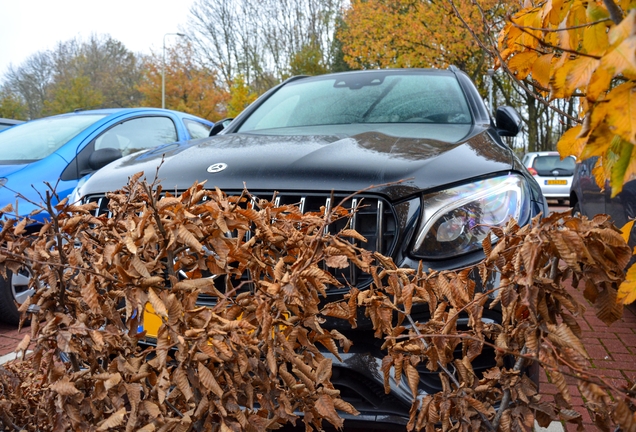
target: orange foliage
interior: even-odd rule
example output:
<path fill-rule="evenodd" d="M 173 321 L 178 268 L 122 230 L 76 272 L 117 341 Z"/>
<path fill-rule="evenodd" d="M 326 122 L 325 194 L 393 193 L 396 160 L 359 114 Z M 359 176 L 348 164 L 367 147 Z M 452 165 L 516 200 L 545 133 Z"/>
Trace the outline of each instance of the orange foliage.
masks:
<path fill-rule="evenodd" d="M 338 38 L 342 41 L 345 60 L 350 66 L 357 68 L 390 67 L 434 67 L 445 68 L 452 64 L 471 73 L 477 72 L 484 62 L 483 56 L 477 55 L 481 50 L 469 32 L 455 16 L 448 2 L 417 1 L 409 0 L 353 0 L 350 7 L 345 14 L 345 24 L 338 34 Z M 480 36 L 485 32 L 481 12 L 472 2 L 458 2 L 457 6 L 461 14 Z M 511 6 L 506 6 L 495 0 L 483 0 L 480 4 L 488 19 L 494 21 L 508 13 Z"/>
<path fill-rule="evenodd" d="M 186 43 L 170 49 L 166 48 L 165 82 L 165 107 L 199 116 L 212 121 L 216 121 L 226 117 L 226 104 L 229 98 L 229 94 L 218 81 L 216 73 L 195 63 L 191 47 Z M 145 60 L 145 77 L 138 89 L 144 96 L 144 106 L 161 107 L 161 93 L 162 55 L 154 55 Z"/>

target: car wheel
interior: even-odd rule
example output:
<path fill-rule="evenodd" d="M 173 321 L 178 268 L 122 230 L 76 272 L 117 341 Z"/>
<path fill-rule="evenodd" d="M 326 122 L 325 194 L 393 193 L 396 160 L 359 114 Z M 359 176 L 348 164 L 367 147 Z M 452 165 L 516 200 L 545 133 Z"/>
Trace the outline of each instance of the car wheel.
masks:
<path fill-rule="evenodd" d="M 576 216 L 581 216 L 582 215 L 579 202 L 577 202 L 572 206 L 572 210 L 571 212 L 572 216 L 578 217 Z"/>
<path fill-rule="evenodd" d="M 11 270 L 6 270 L 6 278 L 0 276 L 0 321 L 9 324 L 15 325 L 19 324 L 20 314 L 15 303 L 21 304 L 31 295 L 33 294 L 34 290 L 29 288 L 30 273 L 24 269 L 14 274 Z"/>

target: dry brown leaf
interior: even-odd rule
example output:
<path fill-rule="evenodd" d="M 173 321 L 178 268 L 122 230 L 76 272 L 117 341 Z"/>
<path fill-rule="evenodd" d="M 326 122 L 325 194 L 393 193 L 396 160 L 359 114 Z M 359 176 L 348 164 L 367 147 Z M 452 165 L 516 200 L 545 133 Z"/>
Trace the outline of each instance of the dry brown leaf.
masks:
<path fill-rule="evenodd" d="M 126 413 L 126 408 L 122 408 L 111 415 L 103 422 L 99 424 L 98 431 L 105 431 L 116 427 L 121 425 L 124 421 Z"/>
<path fill-rule="evenodd" d="M 76 388 L 74 383 L 69 381 L 69 376 L 63 376 L 62 378 L 51 385 L 50 388 L 53 391 L 63 396 L 72 396 L 81 392 Z"/>
<path fill-rule="evenodd" d="M 160 299 L 152 288 L 148 288 L 148 298 L 153 308 L 155 314 L 164 319 L 168 319 L 168 315 L 166 307 L 163 301 Z"/>
<path fill-rule="evenodd" d="M 338 416 L 335 407 L 333 400 L 330 396 L 323 394 L 317 398 L 315 404 L 315 408 L 318 413 L 330 422 L 330 423 L 338 428 L 342 428 L 344 420 Z"/>
<path fill-rule="evenodd" d="M 199 362 L 198 367 L 199 378 L 205 387 L 213 392 L 218 398 L 222 398 L 224 393 L 222 389 L 219 385 L 213 374 L 203 363 Z"/>

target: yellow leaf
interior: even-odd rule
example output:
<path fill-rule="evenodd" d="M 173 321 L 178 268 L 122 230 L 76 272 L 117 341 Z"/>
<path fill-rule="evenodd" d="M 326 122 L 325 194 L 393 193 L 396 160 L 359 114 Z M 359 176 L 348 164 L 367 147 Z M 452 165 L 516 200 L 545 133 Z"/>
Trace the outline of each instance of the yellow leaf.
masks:
<path fill-rule="evenodd" d="M 606 25 L 604 23 L 600 23 L 587 28 L 583 37 L 583 47 L 586 53 L 593 55 L 602 55 L 607 49 L 609 45 Z"/>
<path fill-rule="evenodd" d="M 636 142 L 636 87 L 633 82 L 627 82 L 617 87 L 610 92 L 607 97 L 609 101 L 607 105 L 608 116 L 607 120 L 612 131 L 619 135 L 625 140 L 632 143 Z"/>
<path fill-rule="evenodd" d="M 546 14 L 547 22 L 544 22 L 544 27 L 548 23 L 554 25 L 552 26 L 557 26 L 564 19 L 567 8 L 562 8 L 564 0 L 552 0 L 549 6 L 550 8 L 548 13 Z"/>
<path fill-rule="evenodd" d="M 578 157 L 581 153 L 585 144 L 586 140 L 585 138 L 578 138 L 582 128 L 581 124 L 576 126 L 571 128 L 564 133 L 561 137 L 557 144 L 557 149 L 562 157 L 566 157 L 570 155 L 573 155 Z"/>
<path fill-rule="evenodd" d="M 632 265 L 629 269 L 626 274 L 626 279 L 622 283 L 619 288 L 617 297 L 617 301 L 625 305 L 633 303 L 636 299 L 636 265 Z"/>
<path fill-rule="evenodd" d="M 573 65 L 573 62 L 567 59 L 567 56 L 562 56 L 553 66 L 554 73 L 551 78 L 550 83 L 552 93 L 551 96 L 553 98 L 562 98 L 566 97 L 565 93 L 566 83 L 567 78 L 570 70 Z"/>
<path fill-rule="evenodd" d="M 566 79 L 564 92 L 565 91 L 566 98 L 573 94 L 576 89 L 584 90 L 587 86 L 595 69 L 599 66 L 600 62 L 599 60 L 588 57 L 581 57 L 570 62 L 569 69 Z"/>
<path fill-rule="evenodd" d="M 519 38 L 519 44 L 529 49 L 537 48 L 542 35 L 542 32 L 535 30 L 530 30 L 526 29 Z M 534 8 L 522 16 L 521 23 L 524 27 L 530 27 L 541 28 L 541 20 L 540 9 Z"/>
<path fill-rule="evenodd" d="M 621 230 L 622 236 L 626 243 L 629 241 L 630 234 L 633 228 L 634 222 L 636 221 L 632 220 L 628 222 L 621 228 Z"/>
<path fill-rule="evenodd" d="M 613 71 L 613 75 L 617 75 L 622 73 L 629 74 L 636 74 L 636 35 L 628 38 L 615 48 L 602 57 L 601 62 L 602 66 L 607 69 Z"/>
<path fill-rule="evenodd" d="M 611 45 L 615 45 L 621 42 L 627 38 L 635 34 L 636 26 L 636 9 L 632 9 L 628 15 L 628 16 L 623 19 L 620 24 L 617 25 L 610 29 L 608 36 L 609 42 Z"/>
<path fill-rule="evenodd" d="M 580 156 L 581 161 L 587 159 L 593 156 L 600 156 L 604 157 L 613 144 L 617 144 L 620 138 L 610 130 L 606 123 L 604 123 L 593 129 Z M 619 139 L 615 141 L 616 137 Z"/>
<path fill-rule="evenodd" d="M 608 91 L 611 81 L 613 78 L 612 72 L 603 66 L 603 61 L 596 69 L 592 75 L 589 82 L 587 89 L 586 95 L 587 99 L 591 101 L 595 101 L 603 94 Z"/>
<path fill-rule="evenodd" d="M 586 12 L 587 18 L 590 22 L 593 22 L 609 18 L 609 12 L 604 8 L 593 2 L 589 2 L 587 8 Z M 586 32 L 590 30 L 589 27 Z"/>
<path fill-rule="evenodd" d="M 516 72 L 517 79 L 525 79 L 532 69 L 532 66 L 539 56 L 537 52 L 531 51 L 525 51 L 517 54 L 511 58 L 508 64 L 509 68 L 514 72 Z"/>
<path fill-rule="evenodd" d="M 531 73 L 533 79 L 539 83 L 543 87 L 548 89 L 550 82 L 551 62 L 552 64 L 553 54 L 544 55 L 537 58 L 533 64 Z"/>

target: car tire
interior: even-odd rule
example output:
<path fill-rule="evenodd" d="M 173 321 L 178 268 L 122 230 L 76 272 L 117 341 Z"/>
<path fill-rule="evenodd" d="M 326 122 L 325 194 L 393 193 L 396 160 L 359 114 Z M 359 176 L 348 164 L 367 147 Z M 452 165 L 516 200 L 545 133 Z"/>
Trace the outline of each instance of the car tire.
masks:
<path fill-rule="evenodd" d="M 16 302 L 20 304 L 25 301 L 28 296 L 32 294 L 33 290 L 29 289 L 28 285 L 30 277 L 28 271 L 22 271 L 15 273 L 7 269 L 6 272 L 6 278 L 0 276 L 0 321 L 6 324 L 15 325 L 19 325 L 20 315 Z"/>
<path fill-rule="evenodd" d="M 581 216 L 581 211 L 579 202 L 575 202 L 573 206 L 572 207 L 571 213 L 573 217 Z"/>

